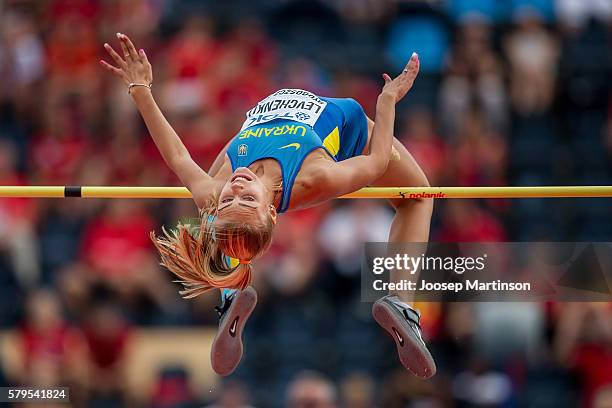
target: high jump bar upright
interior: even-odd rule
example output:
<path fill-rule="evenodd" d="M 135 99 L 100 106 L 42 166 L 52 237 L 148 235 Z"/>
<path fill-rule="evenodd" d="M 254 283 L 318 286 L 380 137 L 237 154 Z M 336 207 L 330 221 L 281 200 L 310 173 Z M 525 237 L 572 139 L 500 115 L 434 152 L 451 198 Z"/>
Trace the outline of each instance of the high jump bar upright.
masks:
<path fill-rule="evenodd" d="M 498 187 L 368 187 L 340 197 L 350 199 L 366 198 L 375 199 L 403 198 L 407 199 L 424 198 L 437 198 L 441 199 L 458 198 L 474 199 L 491 198 L 504 198 L 508 199 L 529 198 L 553 198 L 576 197 L 588 198 L 605 197 L 612 198 L 612 186 L 541 186 L 519 187 L 500 186 Z M 154 199 L 177 198 L 192 198 L 191 192 L 184 187 L 140 187 L 112 186 L 0 186 L 0 198 L 13 197 L 46 198 L 63 198 L 70 197 L 93 198 L 149 198 Z"/>

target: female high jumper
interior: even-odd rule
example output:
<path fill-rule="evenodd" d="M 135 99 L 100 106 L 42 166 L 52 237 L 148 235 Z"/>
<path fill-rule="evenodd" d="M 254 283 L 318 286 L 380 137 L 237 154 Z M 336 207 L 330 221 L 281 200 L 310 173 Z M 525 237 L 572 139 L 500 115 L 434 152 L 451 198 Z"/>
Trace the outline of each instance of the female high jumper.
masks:
<path fill-rule="evenodd" d="M 191 193 L 199 211 L 200 225 L 179 224 L 177 228 L 158 237 L 152 232 L 152 238 L 161 255 L 161 264 L 177 276 L 185 289 L 180 293 L 187 299 L 214 288 L 222 289 L 219 329 L 211 350 L 211 365 L 219 375 L 229 375 L 239 364 L 243 351 L 241 335 L 245 324 L 257 302 L 256 292 L 250 284 L 252 271 L 251 261 L 266 252 L 270 245 L 278 214 L 314 206 L 367 186 L 429 186 L 426 176 L 407 150 L 393 135 L 396 105 L 411 88 L 419 70 L 419 58 L 415 52 L 402 73 L 394 79 L 383 73 L 384 85 L 377 101 L 375 121 L 369 119 L 354 99 L 321 97 L 304 90 L 282 89 L 270 95 L 248 111 L 242 128 L 219 154 L 208 173 L 197 165 L 157 105 L 151 92 L 152 68 L 143 49 L 137 51 L 127 35 L 118 33 L 123 58 L 108 44 L 103 45 L 117 66 L 100 61 L 105 68 L 123 80 L 164 160 Z M 418 377 L 429 378 L 435 374 L 435 364 L 421 336 L 420 314 L 409 305 L 410 299 L 406 292 L 391 292 L 373 304 L 373 317 L 394 338 L 401 363 Z M 427 242 L 433 206 L 432 199 L 389 200 L 395 211 L 389 242 Z"/>

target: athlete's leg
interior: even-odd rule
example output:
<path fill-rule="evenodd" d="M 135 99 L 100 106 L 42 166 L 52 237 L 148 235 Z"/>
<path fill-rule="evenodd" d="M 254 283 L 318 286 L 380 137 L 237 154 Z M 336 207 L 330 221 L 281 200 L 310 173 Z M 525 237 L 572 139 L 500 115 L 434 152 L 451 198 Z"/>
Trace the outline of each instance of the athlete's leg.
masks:
<path fill-rule="evenodd" d="M 211 349 L 211 364 L 214 370 L 217 374 L 225 376 L 231 374 L 239 364 L 243 354 L 242 331 L 257 302 L 257 294 L 253 287 L 249 286 L 243 290 L 224 290 L 221 306 L 216 308 L 219 315 L 219 328 L 213 342 Z"/>
<path fill-rule="evenodd" d="M 423 243 L 428 242 L 433 208 L 433 199 L 395 199 L 389 201 L 396 211 L 390 231 L 389 242 L 396 243 L 408 242 Z M 429 183 L 423 171 L 412 156 L 399 140 L 394 138 L 393 142 L 394 154 L 384 175 L 372 185 L 388 187 L 394 186 L 401 187 L 413 186 L 418 187 L 428 187 Z M 412 303 L 411 291 L 390 292 L 396 295 L 405 303 Z M 415 256 L 419 256 L 426 248 L 425 244 L 420 247 L 415 247 Z M 371 134 L 374 122 L 368 119 L 369 138 Z M 403 276 L 391 276 L 391 281 L 399 281 Z M 418 271 L 410 278 L 414 280 L 418 278 Z"/>
<path fill-rule="evenodd" d="M 408 304 L 413 300 L 411 294 L 406 291 L 391 292 L 373 304 L 372 312 L 375 319 L 393 338 L 397 347 L 399 358 L 404 367 L 421 378 L 428 378 L 434 375 L 436 371 L 435 363 L 421 335 L 420 320 L 420 314 Z M 429 234 L 433 205 L 433 199 L 398 199 L 389 201 L 396 211 L 390 233 L 389 242 L 395 243 L 410 242 L 423 243 L 410 249 L 408 255 L 419 256 L 425 252 Z M 374 183 L 374 186 L 429 186 L 428 181 L 424 173 L 407 150 L 398 140 L 394 138 L 393 145 L 394 150 L 393 156 L 384 175 Z M 391 281 L 397 281 L 408 277 L 401 275 L 408 272 L 395 271 L 391 275 Z M 369 137 L 374 123 L 368 119 Z M 418 271 L 409 278 L 415 281 L 418 277 Z"/>
<path fill-rule="evenodd" d="M 243 290 L 231 289 L 225 288 L 221 289 L 221 305 L 215 308 L 219 315 L 219 328 L 212 345 L 211 350 L 211 364 L 214 370 L 217 374 L 225 376 L 231 374 L 239 364 L 243 354 L 242 333 L 248 319 L 256 305 L 257 301 L 257 293 L 253 287 L 249 286 Z M 230 265 L 238 260 L 232 261 L 228 256 L 226 260 Z"/>

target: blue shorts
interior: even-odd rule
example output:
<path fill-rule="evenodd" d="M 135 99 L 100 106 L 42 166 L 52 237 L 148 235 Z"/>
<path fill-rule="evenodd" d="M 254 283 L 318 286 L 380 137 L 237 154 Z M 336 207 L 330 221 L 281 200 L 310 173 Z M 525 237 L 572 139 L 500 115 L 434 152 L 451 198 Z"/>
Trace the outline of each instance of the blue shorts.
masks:
<path fill-rule="evenodd" d="M 315 124 L 314 129 L 317 134 L 321 139 L 324 146 L 336 160 L 340 161 L 361 155 L 368 141 L 368 127 L 367 118 L 363 109 L 360 104 L 351 98 L 337 98 L 319 97 L 328 103 L 325 109 Z"/>

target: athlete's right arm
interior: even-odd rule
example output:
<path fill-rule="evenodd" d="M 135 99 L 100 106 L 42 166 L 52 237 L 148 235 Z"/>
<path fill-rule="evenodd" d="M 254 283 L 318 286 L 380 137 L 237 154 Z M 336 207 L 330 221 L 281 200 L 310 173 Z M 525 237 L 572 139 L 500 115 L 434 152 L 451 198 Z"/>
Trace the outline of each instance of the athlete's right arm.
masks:
<path fill-rule="evenodd" d="M 140 85 L 131 87 L 130 93 L 147 127 L 152 138 L 166 163 L 179 178 L 183 184 L 190 190 L 197 205 L 200 209 L 212 195 L 218 182 L 210 177 L 207 173 L 196 164 L 179 137 L 164 116 L 154 99 L 149 87 Z M 124 59 L 119 56 L 109 44 L 103 45 L 118 67 L 113 66 L 104 61 L 100 62 L 106 69 L 123 79 L 126 85 L 135 84 L 141 84 L 148 85 L 152 83 L 152 69 L 144 51 L 137 52 L 129 38 L 123 34 L 117 34 L 124 54 Z"/>
<path fill-rule="evenodd" d="M 215 177 L 219 172 L 225 162 L 227 156 L 226 156 L 228 148 L 232 141 L 232 139 L 230 139 L 226 144 L 224 147 L 218 154 L 210 168 L 208 172 L 211 176 L 211 177 Z"/>

